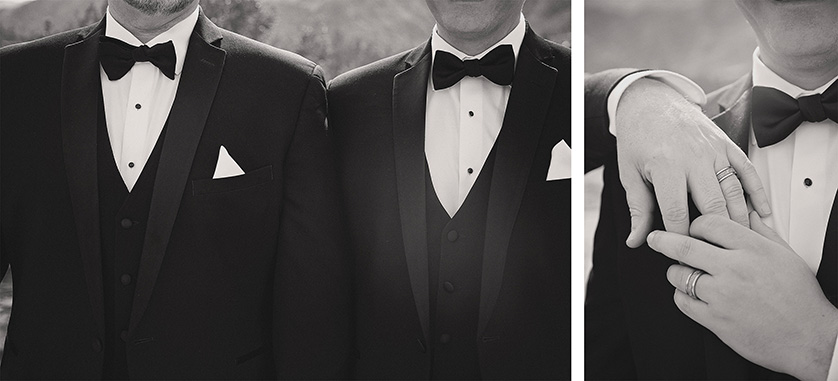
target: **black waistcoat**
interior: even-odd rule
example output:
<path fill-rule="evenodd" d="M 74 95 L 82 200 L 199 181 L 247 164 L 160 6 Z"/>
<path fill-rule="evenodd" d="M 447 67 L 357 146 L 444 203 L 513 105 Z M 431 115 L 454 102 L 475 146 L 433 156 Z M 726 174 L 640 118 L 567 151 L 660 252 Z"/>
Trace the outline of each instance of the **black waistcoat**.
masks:
<path fill-rule="evenodd" d="M 133 299 L 135 280 L 139 267 L 153 187 L 166 130 L 165 125 L 151 154 L 130 194 L 116 166 L 104 116 L 104 107 L 100 98 L 99 118 L 97 136 L 97 155 L 100 225 L 104 297 L 105 325 L 105 357 L 103 379 L 128 379 L 126 351 L 126 340 Z"/>
<path fill-rule="evenodd" d="M 470 192 L 454 217 L 450 218 L 436 196 L 429 173 L 426 169 L 426 202 L 430 287 L 430 327 L 431 379 L 480 379 L 480 373 L 477 343 L 477 335 L 486 217 L 495 154 L 493 149 Z"/>

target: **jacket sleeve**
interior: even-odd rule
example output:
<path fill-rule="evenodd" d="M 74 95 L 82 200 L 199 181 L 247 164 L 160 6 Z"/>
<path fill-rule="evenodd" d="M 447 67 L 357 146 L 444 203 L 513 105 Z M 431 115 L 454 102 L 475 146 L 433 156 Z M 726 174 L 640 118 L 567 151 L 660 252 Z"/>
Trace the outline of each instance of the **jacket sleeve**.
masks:
<path fill-rule="evenodd" d="M 620 80 L 626 76 L 638 71 L 634 69 L 612 69 L 593 74 L 586 74 L 585 81 L 585 173 L 603 165 L 608 158 L 616 155 L 616 138 L 608 131 L 609 125 L 607 106 L 608 96 Z"/>
<path fill-rule="evenodd" d="M 311 74 L 294 135 L 287 154 L 283 180 L 284 188 L 274 286 L 274 324 L 273 341 L 276 371 L 278 379 L 346 379 L 348 375 L 351 323 L 350 261 L 346 252 L 345 235 L 341 217 L 334 154 L 326 126 L 327 110 L 325 87 L 322 70 L 316 66 Z"/>

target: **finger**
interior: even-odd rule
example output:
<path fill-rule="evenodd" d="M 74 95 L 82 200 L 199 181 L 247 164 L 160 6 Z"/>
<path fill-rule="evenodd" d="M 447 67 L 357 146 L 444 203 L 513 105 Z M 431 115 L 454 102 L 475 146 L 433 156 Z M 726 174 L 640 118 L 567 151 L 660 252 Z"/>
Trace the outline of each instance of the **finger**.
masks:
<path fill-rule="evenodd" d="M 729 260 L 725 254 L 724 250 L 694 238 L 674 233 L 656 230 L 650 233 L 647 239 L 649 246 L 655 250 L 674 260 L 676 260 L 695 268 L 703 269 L 712 274 L 717 273 L 719 269 L 724 267 Z M 737 224 L 726 220 L 735 225 Z"/>
<path fill-rule="evenodd" d="M 720 185 L 715 176 L 713 171 L 709 170 L 695 170 L 688 176 L 688 184 L 691 196 L 699 211 L 703 215 L 712 214 L 724 217 L 729 218 L 726 200 L 720 188 Z"/>
<path fill-rule="evenodd" d="M 656 206 L 653 194 L 638 172 L 633 172 L 626 175 L 622 181 L 626 192 L 627 201 L 631 218 L 631 231 L 627 239 L 626 244 L 628 247 L 635 248 L 639 247 L 645 242 L 645 238 L 652 229 L 653 219 Z"/>
<path fill-rule="evenodd" d="M 681 312 L 703 326 L 710 328 L 707 324 L 710 322 L 709 316 L 709 304 L 702 302 L 703 301 L 693 299 L 686 294 L 676 289 L 674 296 L 674 302 Z"/>
<path fill-rule="evenodd" d="M 761 239 L 757 233 L 729 219 L 713 215 L 703 215 L 696 218 L 692 223 L 690 227 L 690 236 L 724 249 L 733 250 L 752 248 Z"/>
<path fill-rule="evenodd" d="M 794 251 L 793 250 L 786 241 L 781 238 L 776 232 L 764 223 L 762 221 L 761 217 L 756 212 L 752 212 L 750 215 L 751 226 L 752 230 L 758 233 L 762 236 L 771 240 L 785 247 L 790 250 Z"/>
<path fill-rule="evenodd" d="M 687 185 L 684 173 L 660 171 L 652 171 L 649 176 L 654 186 L 654 191 L 664 223 L 664 225 L 667 231 L 686 235 L 689 231 L 689 214 L 687 200 Z"/>
<path fill-rule="evenodd" d="M 743 189 L 741 183 L 736 175 L 731 175 L 723 179 L 718 185 L 722 192 L 730 219 L 748 228 L 749 226 L 748 208 Z M 729 165 L 726 158 L 717 159 L 716 168 L 720 169 L 727 168 Z"/>
<path fill-rule="evenodd" d="M 668 268 L 666 275 L 670 284 L 683 293 L 687 293 L 688 281 L 690 281 L 690 276 L 696 269 L 687 266 L 677 265 L 673 265 Z M 713 293 L 709 291 L 715 288 L 713 284 L 714 280 L 715 280 L 711 274 L 707 273 L 703 273 L 699 278 L 695 280 L 694 289 L 697 298 L 706 303 L 710 303 Z M 701 292 L 699 292 L 699 281 L 701 284 Z"/>
<path fill-rule="evenodd" d="M 760 216 L 765 217 L 771 214 L 770 204 L 761 181 L 756 170 L 745 154 L 734 144 L 731 141 L 728 145 L 727 154 L 730 165 L 737 171 L 738 178 L 745 192 L 749 195 L 751 203 Z"/>

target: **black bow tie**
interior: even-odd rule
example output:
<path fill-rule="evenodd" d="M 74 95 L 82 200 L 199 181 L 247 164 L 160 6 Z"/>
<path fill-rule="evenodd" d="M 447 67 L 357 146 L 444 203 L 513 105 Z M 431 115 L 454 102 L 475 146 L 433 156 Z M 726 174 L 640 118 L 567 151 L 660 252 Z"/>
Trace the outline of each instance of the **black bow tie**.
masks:
<path fill-rule="evenodd" d="M 488 53 L 481 59 L 469 59 L 464 61 L 459 59 L 453 54 L 443 51 L 437 51 L 434 58 L 432 79 L 435 90 L 445 89 L 454 85 L 467 75 L 473 77 L 483 76 L 494 83 L 502 86 L 511 84 L 514 74 L 515 55 L 511 45 L 500 45 Z"/>
<path fill-rule="evenodd" d="M 757 86 L 753 88 L 752 103 L 752 119 L 754 134 L 759 147 L 769 146 L 781 141 L 791 134 L 803 121 L 815 123 L 830 119 L 838 124 L 838 80 L 822 93 L 802 97 L 795 99 L 780 91 L 773 88 Z"/>
<path fill-rule="evenodd" d="M 145 45 L 136 47 L 117 39 L 104 36 L 101 35 L 99 45 L 99 60 L 109 79 L 113 81 L 122 78 L 133 66 L 137 62 L 149 62 L 158 67 L 165 76 L 173 80 L 175 75 L 176 54 L 172 41 L 169 41 L 149 47 Z"/>

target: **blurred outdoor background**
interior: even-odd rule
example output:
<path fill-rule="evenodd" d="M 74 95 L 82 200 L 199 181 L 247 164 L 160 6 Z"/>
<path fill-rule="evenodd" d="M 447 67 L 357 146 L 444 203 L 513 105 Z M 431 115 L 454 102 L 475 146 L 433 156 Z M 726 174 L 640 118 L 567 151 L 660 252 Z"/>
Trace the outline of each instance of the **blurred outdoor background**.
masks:
<path fill-rule="evenodd" d="M 423 0 L 200 0 L 203 10 L 217 25 L 274 46 L 298 53 L 320 64 L 326 71 L 328 79 L 353 68 L 414 47 L 429 38 L 434 21 Z M 106 0 L 0 0 L 0 46 L 33 39 L 97 22 L 105 12 Z M 543 37 L 570 46 L 570 0 L 527 0 L 524 12 L 532 28 Z"/>
<path fill-rule="evenodd" d="M 423 0 L 200 0 L 203 10 L 217 25 L 277 47 L 298 53 L 320 64 L 326 72 L 327 80 L 348 70 L 415 47 L 429 38 L 434 21 Z M 104 14 L 107 0 L 0 0 L 0 47 L 15 43 L 34 39 L 98 22 Z M 543 37 L 570 46 L 570 0 L 528 0 L 525 4 L 524 13 L 532 28 Z M 0 356 L 4 345 L 6 330 L 12 303 L 11 273 L 7 275 L 0 286 Z"/>
<path fill-rule="evenodd" d="M 755 36 L 732 0 L 585 0 L 585 72 L 592 73 L 611 68 L 623 67 L 665 69 L 679 72 L 694 80 L 708 93 L 736 80 L 750 71 L 752 54 L 756 46 Z M 585 183 L 585 260 L 586 280 L 590 265 L 593 236 L 599 216 L 600 195 L 602 186 L 602 168 L 586 174 Z M 614 237 L 614 239 L 624 241 L 626 237 Z"/>

